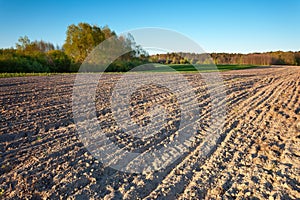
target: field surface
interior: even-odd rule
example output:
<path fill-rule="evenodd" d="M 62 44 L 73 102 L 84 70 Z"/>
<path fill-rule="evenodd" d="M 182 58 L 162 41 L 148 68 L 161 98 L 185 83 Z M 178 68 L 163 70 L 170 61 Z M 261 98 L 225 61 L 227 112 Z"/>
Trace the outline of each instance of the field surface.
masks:
<path fill-rule="evenodd" d="M 208 65 L 198 65 L 196 64 L 194 65 L 198 67 L 197 71 L 194 66 L 190 64 L 170 64 L 168 65 L 160 66 L 156 66 L 156 69 L 152 70 L 153 71 L 161 72 L 168 71 L 170 71 L 169 70 L 168 66 L 177 71 L 188 72 L 195 72 L 200 71 L 207 72 L 215 70 L 212 67 Z M 233 70 L 237 70 L 253 68 L 256 66 L 250 65 L 218 65 L 214 66 L 220 71 Z"/>
<path fill-rule="evenodd" d="M 216 199 L 220 198 L 229 199 L 300 199 L 300 67 L 266 67 L 220 72 L 226 87 L 226 114 L 224 126 L 220 129 L 220 137 L 217 144 L 205 158 L 199 157 L 199 146 L 211 124 L 209 123 L 211 104 L 204 83 L 200 75 L 193 73 L 185 75 L 194 88 L 201 110 L 199 114 L 199 124 L 196 135 L 199 140 L 192 145 L 189 151 L 165 169 L 153 173 L 141 174 L 125 173 L 105 166 L 90 154 L 78 137 L 72 111 L 72 89 L 76 75 L 59 75 L 4 78 L 0 79 L 0 155 L 0 198 L 7 199 L 121 199 Z M 176 128 L 172 122 L 176 121 L 176 108 L 171 92 L 153 85 L 150 88 L 133 93 L 131 104 L 133 109 L 132 119 L 139 123 L 146 123 L 149 117 L 144 109 L 155 103 L 166 105 L 170 110 L 170 118 L 175 117 L 166 128 L 167 134 L 156 141 L 154 136 L 149 143 L 153 146 L 167 144 L 176 132 Z M 95 102 L 98 121 L 109 133 L 114 142 L 121 144 L 129 150 L 139 149 L 145 151 L 151 148 L 146 141 L 134 142 L 132 138 L 119 135 L 110 110 L 109 100 L 114 84 L 123 74 L 106 74 L 99 85 L 98 94 Z"/>

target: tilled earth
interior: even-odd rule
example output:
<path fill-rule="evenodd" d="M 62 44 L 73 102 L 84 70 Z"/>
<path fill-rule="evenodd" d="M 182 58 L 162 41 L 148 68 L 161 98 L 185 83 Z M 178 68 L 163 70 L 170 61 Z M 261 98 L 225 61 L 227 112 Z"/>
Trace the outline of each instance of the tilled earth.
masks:
<path fill-rule="evenodd" d="M 210 120 L 211 106 L 210 97 L 206 89 L 205 83 L 199 74 L 189 73 L 184 75 L 193 87 L 200 107 L 199 122 L 195 135 L 199 139 L 194 142 L 189 151 L 165 169 L 153 172 L 139 174 L 135 173 L 127 173 L 110 168 L 92 156 L 80 140 L 76 130 L 72 109 L 72 98 L 75 75 L 55 75 L 51 76 L 6 78 L 0 79 L 0 154 L 0 198 L 7 199 L 173 199 L 291 199 L 300 199 L 300 67 L 269 67 L 223 72 L 221 73 L 226 89 L 226 114 L 224 126 L 219 129 L 220 137 L 216 145 L 206 157 L 199 156 L 202 140 L 213 126 Z M 147 109 L 155 104 L 163 105 L 169 120 L 164 128 L 165 132 L 142 141 L 121 132 L 115 123 L 110 106 L 110 97 L 115 84 L 123 74 L 105 74 L 101 80 L 95 102 L 99 124 L 108 133 L 108 137 L 114 142 L 130 151 L 147 151 L 155 146 L 167 144 L 176 135 L 178 126 L 176 124 L 180 118 L 179 105 L 171 91 L 156 85 L 150 85 L 132 93 L 131 104 L 131 118 L 136 123 L 146 126 L 151 118 Z"/>

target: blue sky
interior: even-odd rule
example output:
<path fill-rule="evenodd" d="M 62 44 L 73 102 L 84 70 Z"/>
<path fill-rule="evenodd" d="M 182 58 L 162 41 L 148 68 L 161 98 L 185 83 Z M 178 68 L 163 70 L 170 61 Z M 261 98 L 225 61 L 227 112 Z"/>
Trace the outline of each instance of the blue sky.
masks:
<path fill-rule="evenodd" d="M 5 48 L 14 46 L 20 36 L 26 35 L 32 40 L 38 40 L 42 39 L 60 45 L 64 44 L 65 34 L 68 25 L 84 22 L 101 26 L 107 25 L 118 33 L 136 28 L 147 27 L 157 27 L 171 29 L 179 32 L 189 37 L 197 42 L 206 52 L 240 52 L 244 53 L 253 52 L 260 52 L 280 50 L 289 51 L 287 50 L 300 51 L 300 1 L 296 0 L 266 1 L 261 0 L 217 1 L 210 0 L 200 1 L 164 1 L 160 0 L 146 1 L 119 1 L 115 0 L 111 1 L 60 1 L 54 0 L 50 1 L 44 0 L 0 0 L 0 48 Z"/>

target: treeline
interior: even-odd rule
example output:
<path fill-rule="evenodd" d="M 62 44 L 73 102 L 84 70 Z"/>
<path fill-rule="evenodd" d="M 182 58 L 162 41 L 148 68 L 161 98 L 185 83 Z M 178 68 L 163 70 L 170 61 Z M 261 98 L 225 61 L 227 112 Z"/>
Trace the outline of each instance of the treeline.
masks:
<path fill-rule="evenodd" d="M 86 59 L 100 43 L 104 41 L 111 41 L 106 46 L 106 55 L 119 55 L 121 51 L 125 49 L 126 53 L 122 54 L 114 62 L 110 64 L 106 71 L 117 72 L 124 72 L 132 69 L 139 65 L 147 63 L 178 64 L 209 64 L 213 63 L 218 64 L 249 65 L 300 65 L 300 52 L 285 52 L 279 51 L 273 52 L 245 54 L 223 53 L 200 54 L 190 53 L 176 53 L 158 54 L 149 56 L 140 46 L 135 43 L 134 39 L 131 35 L 123 36 L 119 36 L 107 26 L 101 27 L 95 25 L 91 25 L 87 23 L 80 23 L 76 25 L 73 24 L 67 27 L 65 42 L 62 47 L 56 46 L 51 43 L 40 40 L 31 41 L 27 36 L 20 37 L 14 48 L 6 49 L 0 49 L 0 72 L 77 72 L 83 62 L 88 63 L 87 71 L 102 71 L 105 64 L 109 63 L 110 57 L 105 58 L 100 55 L 95 54 L 93 59 Z M 99 65 L 99 61 L 102 62 L 103 66 Z M 147 65 L 149 70 L 152 65 Z"/>
<path fill-rule="evenodd" d="M 82 63 L 95 47 L 103 41 L 113 36 L 120 49 L 125 48 L 129 51 L 110 65 L 106 71 L 127 71 L 146 62 L 146 52 L 136 45 L 132 37 L 117 36 L 116 33 L 106 26 L 101 28 L 95 25 L 91 25 L 86 23 L 80 23 L 76 25 L 73 24 L 68 27 L 66 33 L 66 40 L 62 47 L 55 46 L 51 43 L 43 41 L 32 41 L 26 36 L 20 37 L 14 48 L 6 49 L 0 49 L 0 72 L 11 72 L 9 73 L 18 72 L 77 72 Z M 90 71 L 98 71 L 93 69 Z"/>
<path fill-rule="evenodd" d="M 71 59 L 61 50 L 57 47 L 56 49 L 53 44 L 42 41 L 35 41 L 31 42 L 28 37 L 19 37 L 19 43 L 16 44 L 16 49 L 0 49 L 0 72 L 60 72 L 71 71 L 70 65 L 71 67 Z"/>
<path fill-rule="evenodd" d="M 176 53 L 158 54 L 150 56 L 149 59 L 151 62 L 155 62 L 163 64 L 211 64 L 212 62 L 216 64 L 223 65 L 229 64 L 236 65 L 300 65 L 300 51 L 296 52 L 288 51 L 290 52 L 276 51 L 277 52 L 253 53 L 248 54 L 226 53 L 216 53 L 206 54 L 184 53 Z"/>

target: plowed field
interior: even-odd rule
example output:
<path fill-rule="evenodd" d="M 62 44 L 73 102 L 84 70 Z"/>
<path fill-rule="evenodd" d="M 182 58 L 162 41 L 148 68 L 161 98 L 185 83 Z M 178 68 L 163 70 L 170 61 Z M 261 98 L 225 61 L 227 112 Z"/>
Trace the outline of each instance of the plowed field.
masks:
<path fill-rule="evenodd" d="M 21 77 L 0 79 L 0 155 L 0 198 L 9 199 L 61 199 L 158 199 L 204 199 L 221 198 L 230 199 L 234 198 L 283 199 L 300 199 L 300 67 L 285 67 L 267 67 L 221 72 L 226 89 L 226 113 L 224 126 L 220 129 L 220 137 L 216 145 L 205 158 L 199 156 L 201 140 L 210 128 L 209 113 L 211 108 L 209 97 L 205 91 L 205 86 L 199 74 L 189 73 L 185 75 L 194 88 L 201 109 L 196 137 L 200 141 L 195 141 L 190 150 L 165 169 L 145 174 L 127 173 L 106 166 L 90 154 L 78 137 L 72 111 L 72 94 L 75 75 L 58 75 L 38 77 Z M 132 138 L 123 134 L 118 134 L 112 118 L 109 99 L 115 83 L 123 74 L 107 74 L 102 77 L 95 103 L 99 123 L 110 135 L 111 139 L 129 150 L 145 151 L 158 145 L 163 145 L 172 139 L 176 133 L 177 107 L 173 100 L 172 93 L 163 88 L 153 85 L 132 93 L 132 119 L 139 123 L 146 123 L 150 119 L 145 110 L 154 103 L 165 105 L 169 109 L 170 121 L 165 130 L 176 130 L 168 132 L 165 136 L 137 142 Z M 141 100 L 148 97 L 147 101 Z"/>

